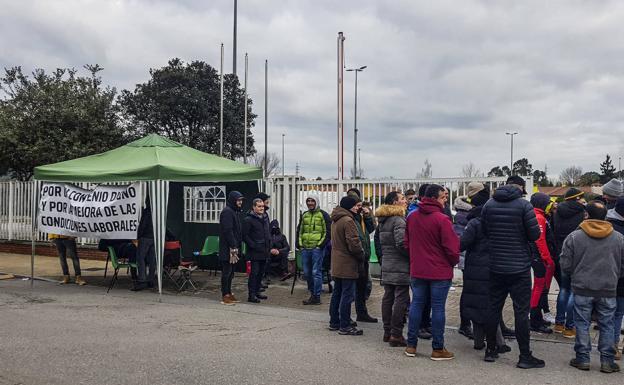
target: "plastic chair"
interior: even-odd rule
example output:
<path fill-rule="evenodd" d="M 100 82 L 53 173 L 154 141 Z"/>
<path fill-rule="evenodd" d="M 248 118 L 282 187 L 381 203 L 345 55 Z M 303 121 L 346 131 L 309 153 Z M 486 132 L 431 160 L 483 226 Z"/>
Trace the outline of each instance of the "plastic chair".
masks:
<path fill-rule="evenodd" d="M 181 243 L 178 241 L 165 241 L 163 260 L 163 275 L 176 285 L 176 289 L 180 288 L 176 274 L 179 270 L 178 268 L 180 264 L 182 252 L 181 247 Z"/>
<path fill-rule="evenodd" d="M 108 288 L 107 293 L 112 289 L 118 278 L 118 273 L 121 268 L 126 268 L 128 272 L 129 268 L 137 268 L 137 264 L 133 262 L 123 263 L 119 262 L 115 251 L 113 247 L 109 245 L 108 250 L 112 266 L 114 269 L 114 274 L 112 278 L 111 282 Z"/>

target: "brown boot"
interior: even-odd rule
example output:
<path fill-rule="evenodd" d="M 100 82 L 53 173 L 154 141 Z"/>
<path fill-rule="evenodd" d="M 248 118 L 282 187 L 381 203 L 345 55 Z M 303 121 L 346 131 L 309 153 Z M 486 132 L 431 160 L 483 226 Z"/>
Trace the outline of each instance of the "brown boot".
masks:
<path fill-rule="evenodd" d="M 396 336 L 391 336 L 388 342 L 391 347 L 406 347 L 407 345 L 407 343 L 403 336 L 395 337 Z"/>
<path fill-rule="evenodd" d="M 442 349 L 434 349 L 432 352 L 431 356 L 431 360 L 438 361 L 451 360 L 455 357 L 453 353 L 448 351 L 444 348 Z"/>
<path fill-rule="evenodd" d="M 235 303 L 233 302 L 230 294 L 227 294 L 222 297 L 222 299 L 221 304 L 226 305 L 235 305 Z"/>
<path fill-rule="evenodd" d="M 233 294 L 229 294 L 229 296 L 233 303 L 238 303 L 241 301 L 237 299 Z"/>
<path fill-rule="evenodd" d="M 80 286 L 86 285 L 88 283 L 84 280 L 83 280 L 81 276 L 76 276 L 75 283 Z"/>
<path fill-rule="evenodd" d="M 68 275 L 64 275 L 62 281 L 61 279 L 60 284 L 69 284 L 70 282 L 70 276 Z"/>

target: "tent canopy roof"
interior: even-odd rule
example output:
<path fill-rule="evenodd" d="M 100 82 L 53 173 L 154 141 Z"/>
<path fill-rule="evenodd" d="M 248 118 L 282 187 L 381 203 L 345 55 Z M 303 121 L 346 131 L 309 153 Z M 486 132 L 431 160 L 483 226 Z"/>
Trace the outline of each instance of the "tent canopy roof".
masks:
<path fill-rule="evenodd" d="M 196 150 L 156 134 L 151 134 L 145 137 L 115 149 L 99 154 L 43 166 L 36 167 L 34 176 L 36 180 L 67 182 L 105 182 L 159 180 L 195 182 L 218 182 L 241 181 L 262 179 L 262 169 Z"/>

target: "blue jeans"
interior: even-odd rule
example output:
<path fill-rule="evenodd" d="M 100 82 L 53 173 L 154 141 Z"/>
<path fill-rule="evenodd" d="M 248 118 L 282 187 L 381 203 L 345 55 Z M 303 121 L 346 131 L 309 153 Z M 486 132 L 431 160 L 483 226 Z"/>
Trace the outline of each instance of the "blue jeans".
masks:
<path fill-rule="evenodd" d="M 614 348 L 614 333 L 613 328 L 615 311 L 617 306 L 617 302 L 615 297 L 611 298 L 589 297 L 578 295 L 574 295 L 574 317 L 576 325 L 576 339 L 574 348 L 576 353 L 576 359 L 580 362 L 590 362 L 591 342 L 589 333 L 591 323 L 592 311 L 595 310 L 598 317 L 598 324 L 600 331 L 598 343 L 598 348 L 601 358 L 601 363 L 612 363 L 614 360 L 615 349 Z"/>
<path fill-rule="evenodd" d="M 307 281 L 308 291 L 315 296 L 320 296 L 322 289 L 322 276 L 323 254 L 323 250 L 319 248 L 312 249 L 305 249 L 301 250 L 302 263 L 304 275 Z"/>
<path fill-rule="evenodd" d="M 614 345 L 618 344 L 620 340 L 620 337 L 622 325 L 622 321 L 624 317 L 624 297 L 617 297 L 616 300 L 617 304 L 614 316 Z"/>
<path fill-rule="evenodd" d="M 574 328 L 574 295 L 571 290 L 571 277 L 563 272 L 561 273 L 560 290 L 557 298 L 556 313 L 556 324 L 565 324 L 566 328 Z"/>
<path fill-rule="evenodd" d="M 418 341 L 418 332 L 420 327 L 423 310 L 429 297 L 431 301 L 432 317 L 431 316 L 432 330 L 432 346 L 434 350 L 440 349 L 444 348 L 445 307 L 447 297 L 451 284 L 451 280 L 428 280 L 413 278 L 411 279 L 412 299 L 409 312 L 408 335 L 407 345 L 412 346 L 416 346 Z"/>
<path fill-rule="evenodd" d="M 339 328 L 345 330 L 350 328 L 351 314 L 351 307 L 355 297 L 356 279 L 348 279 L 334 278 L 334 286 L 331 298 L 329 310 L 330 318 L 330 326 Z"/>

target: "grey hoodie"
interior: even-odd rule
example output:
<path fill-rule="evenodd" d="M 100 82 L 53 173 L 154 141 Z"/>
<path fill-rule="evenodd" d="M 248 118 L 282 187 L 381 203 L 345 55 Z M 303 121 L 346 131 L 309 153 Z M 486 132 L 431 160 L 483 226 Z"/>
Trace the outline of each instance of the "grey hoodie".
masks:
<path fill-rule="evenodd" d="M 574 294 L 589 297 L 605 297 L 609 298 L 616 297 L 618 279 L 624 276 L 624 236 L 617 232 L 613 231 L 613 226 L 606 221 L 588 219 L 582 222 L 578 230 L 573 231 L 564 241 L 560 258 L 561 270 L 572 277 L 572 290 Z"/>

